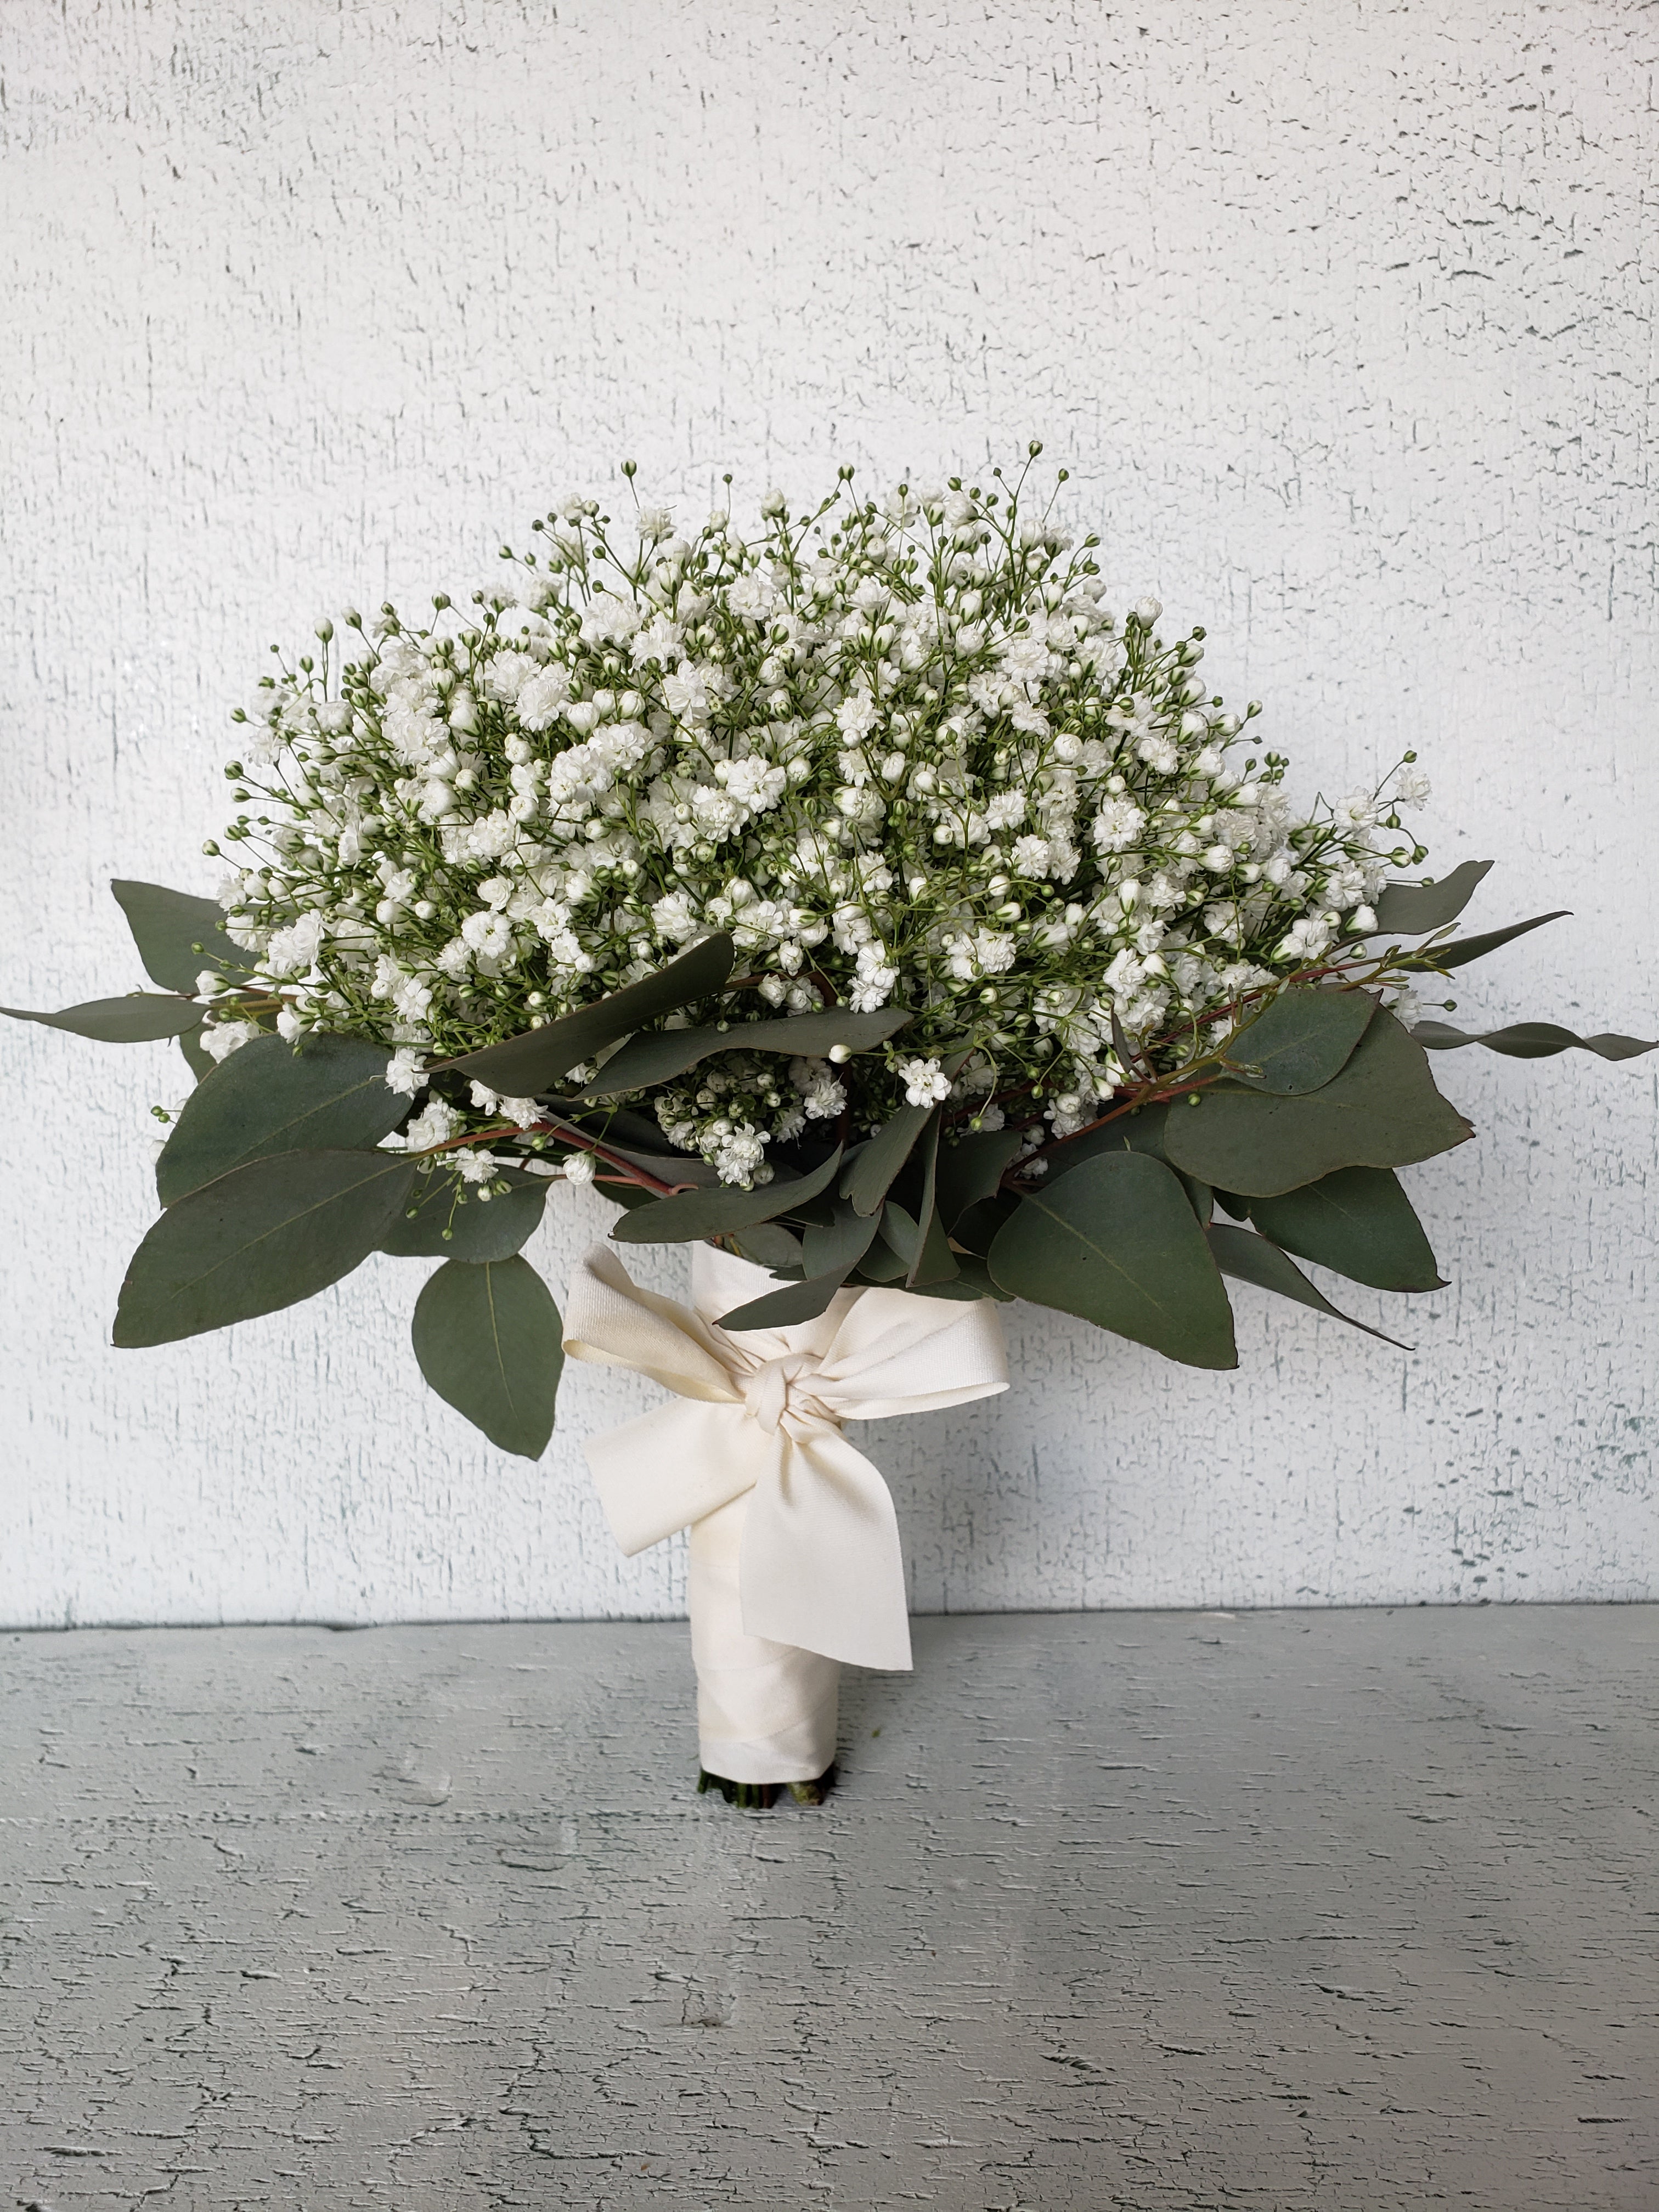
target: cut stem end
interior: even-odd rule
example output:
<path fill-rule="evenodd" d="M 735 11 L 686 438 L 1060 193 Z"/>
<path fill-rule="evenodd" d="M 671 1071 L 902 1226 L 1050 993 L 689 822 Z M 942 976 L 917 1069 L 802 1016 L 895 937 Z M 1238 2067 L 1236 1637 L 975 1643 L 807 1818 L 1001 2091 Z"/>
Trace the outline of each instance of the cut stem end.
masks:
<path fill-rule="evenodd" d="M 715 1790 L 723 1796 L 727 1804 L 744 1810 L 771 1809 L 785 1790 L 796 1804 L 816 1807 L 824 1803 L 834 1787 L 836 1771 L 833 1765 L 823 1775 L 812 1780 L 780 1784 L 737 1783 L 704 1770 L 699 1771 L 697 1788 L 699 1796 Z"/>

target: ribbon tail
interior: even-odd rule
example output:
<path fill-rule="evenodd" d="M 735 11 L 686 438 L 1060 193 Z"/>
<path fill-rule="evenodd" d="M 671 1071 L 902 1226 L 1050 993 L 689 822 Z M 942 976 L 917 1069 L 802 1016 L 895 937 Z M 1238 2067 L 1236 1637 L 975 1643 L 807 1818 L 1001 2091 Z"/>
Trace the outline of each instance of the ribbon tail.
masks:
<path fill-rule="evenodd" d="M 722 1507 L 757 1483 L 776 1462 L 776 1440 L 767 1437 L 738 1405 L 679 1399 L 605 1434 L 588 1439 L 585 1449 L 606 1518 L 623 1553 L 631 1556 Z"/>
<path fill-rule="evenodd" d="M 744 1632 L 850 1663 L 888 1670 L 908 1670 L 912 1662 L 902 1551 L 894 1503 L 881 1473 L 836 1431 L 814 1431 L 798 1443 L 779 1430 L 775 1462 L 758 1481 L 746 1516 L 739 1573 Z"/>

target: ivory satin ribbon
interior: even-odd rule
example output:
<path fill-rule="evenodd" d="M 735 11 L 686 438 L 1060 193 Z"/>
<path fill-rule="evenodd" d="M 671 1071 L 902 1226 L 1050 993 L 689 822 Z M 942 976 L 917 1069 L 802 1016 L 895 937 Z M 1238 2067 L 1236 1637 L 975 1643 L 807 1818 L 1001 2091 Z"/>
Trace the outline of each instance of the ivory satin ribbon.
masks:
<path fill-rule="evenodd" d="M 841 1291 L 818 1319 L 785 1328 L 726 1332 L 716 1317 L 774 1285 L 762 1270 L 704 1244 L 694 1250 L 693 1310 L 635 1285 L 611 1248 L 597 1244 L 577 1267 L 566 1310 L 565 1352 L 576 1359 L 635 1369 L 675 1392 L 677 1400 L 586 1444 L 601 1502 L 621 1547 L 631 1555 L 690 1525 L 695 1583 L 700 1553 L 729 1581 L 733 1565 L 744 1636 L 866 1668 L 908 1669 L 911 1656 L 901 1549 L 892 1498 L 878 1470 L 845 1439 L 842 1425 L 955 1406 L 1006 1390 L 1009 1382 L 999 1318 L 990 1301 L 955 1302 L 878 1288 Z M 724 1510 L 745 1499 L 739 1540 Z"/>

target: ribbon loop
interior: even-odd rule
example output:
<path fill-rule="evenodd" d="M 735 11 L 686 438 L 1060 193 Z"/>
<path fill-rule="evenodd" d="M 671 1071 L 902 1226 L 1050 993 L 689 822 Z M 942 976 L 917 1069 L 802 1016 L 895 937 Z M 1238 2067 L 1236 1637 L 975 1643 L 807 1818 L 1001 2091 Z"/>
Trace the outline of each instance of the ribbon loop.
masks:
<path fill-rule="evenodd" d="M 576 1359 L 635 1369 L 677 1392 L 672 1403 L 587 1443 L 587 1455 L 607 1516 L 623 1549 L 630 1554 L 753 1491 L 744 1523 L 739 1582 L 744 1632 L 855 1664 L 902 1669 L 911 1664 L 902 1562 L 893 1500 L 878 1470 L 845 1440 L 843 1423 L 969 1402 L 1009 1387 L 1000 1323 L 991 1302 L 949 1302 L 878 1288 L 839 1293 L 823 1316 L 787 1328 L 726 1333 L 714 1318 L 753 1297 L 758 1269 L 705 1245 L 693 1252 L 695 1312 L 637 1288 L 608 1247 L 594 1246 L 576 1268 L 566 1308 L 565 1352 Z"/>

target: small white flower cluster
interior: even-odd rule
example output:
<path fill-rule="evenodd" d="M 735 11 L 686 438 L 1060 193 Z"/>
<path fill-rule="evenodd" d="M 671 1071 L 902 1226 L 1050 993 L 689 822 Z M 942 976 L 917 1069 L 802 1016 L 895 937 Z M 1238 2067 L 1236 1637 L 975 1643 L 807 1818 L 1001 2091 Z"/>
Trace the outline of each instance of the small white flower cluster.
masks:
<path fill-rule="evenodd" d="M 953 1098 L 976 1127 L 1046 1121 L 1053 1135 L 1081 1127 L 1127 1079 L 1126 1050 L 1144 1066 L 1177 1067 L 1224 1034 L 1240 995 L 1318 965 L 1367 933 L 1385 867 L 1422 857 L 1395 811 L 1427 793 L 1413 772 L 1309 817 L 1292 811 L 1277 755 L 1237 759 L 1242 720 L 1206 689 L 1201 629 L 1165 643 L 1157 601 L 1109 606 L 1094 557 L 1001 481 L 857 500 L 844 471 L 836 494 L 804 515 L 772 494 L 751 536 L 720 512 L 690 535 L 652 509 L 622 532 L 591 499 L 567 498 L 537 528 L 538 551 L 508 560 L 514 581 L 410 627 L 390 607 L 343 659 L 331 623 L 317 626 L 321 651 L 262 684 L 246 708 L 224 901 L 231 935 L 255 953 L 286 1035 L 314 1026 L 395 1043 L 393 1087 L 417 1097 L 423 1056 L 460 1053 L 552 1018 L 646 974 L 712 931 L 731 932 L 739 963 L 720 1012 L 735 1023 L 732 1051 L 644 1099 L 671 1140 L 743 1184 L 767 1177 L 766 1152 L 820 1124 L 853 1141 L 901 1106 Z M 837 1069 L 742 1053 L 740 1021 L 830 1004 L 915 1012 L 890 1049 Z M 534 1103 L 474 1091 L 428 1102 L 406 1133 L 415 1149 L 535 1119 Z M 217 1055 L 255 1032 L 230 1000 L 204 1037 Z"/>

